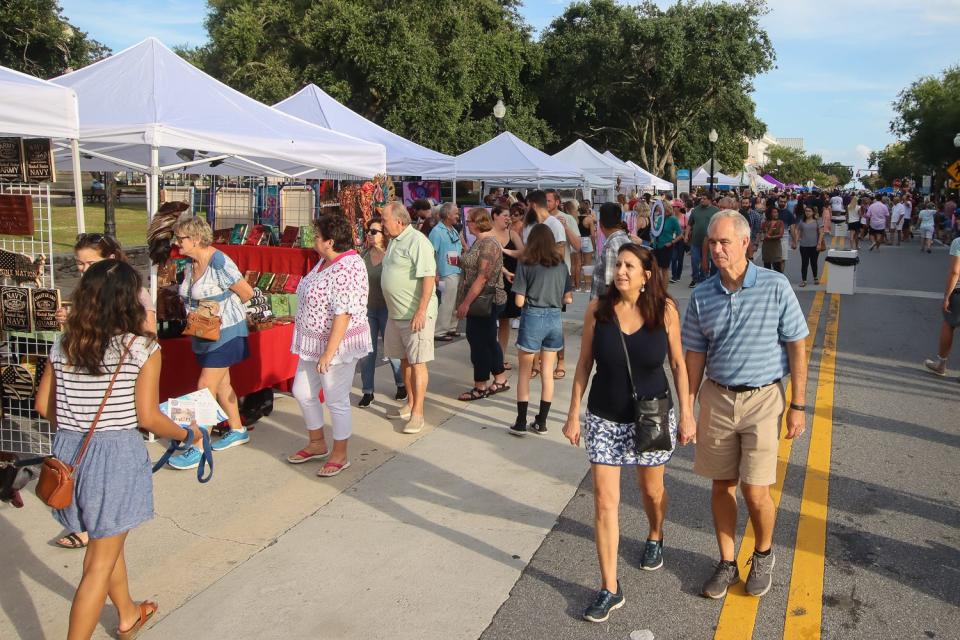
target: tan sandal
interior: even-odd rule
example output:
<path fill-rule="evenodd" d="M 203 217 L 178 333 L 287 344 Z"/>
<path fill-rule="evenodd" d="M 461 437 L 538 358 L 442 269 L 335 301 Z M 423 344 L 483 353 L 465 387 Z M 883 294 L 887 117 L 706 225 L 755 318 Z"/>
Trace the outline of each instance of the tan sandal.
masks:
<path fill-rule="evenodd" d="M 143 601 L 138 604 L 139 612 L 139 619 L 131 628 L 125 631 L 120 631 L 118 626 L 117 633 L 118 640 L 134 640 L 144 628 L 146 624 L 158 611 L 158 606 L 155 602 Z"/>

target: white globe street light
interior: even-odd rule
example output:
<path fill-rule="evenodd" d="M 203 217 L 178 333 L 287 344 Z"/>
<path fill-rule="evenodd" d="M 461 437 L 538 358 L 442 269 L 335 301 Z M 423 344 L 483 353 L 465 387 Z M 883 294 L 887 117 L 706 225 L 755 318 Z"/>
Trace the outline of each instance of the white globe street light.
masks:
<path fill-rule="evenodd" d="M 960 133 L 958 133 L 953 140 L 953 143 L 955 147 L 960 148 Z"/>
<path fill-rule="evenodd" d="M 498 134 L 504 132 L 503 120 L 506 113 L 506 108 L 501 98 L 498 100 L 493 108 L 493 115 L 496 121 Z"/>
<path fill-rule="evenodd" d="M 714 190 L 714 172 L 715 144 L 718 139 L 718 134 L 715 129 L 711 129 L 708 135 L 708 139 L 710 143 L 711 162 L 710 163 L 710 175 L 709 194 L 712 201 Z"/>

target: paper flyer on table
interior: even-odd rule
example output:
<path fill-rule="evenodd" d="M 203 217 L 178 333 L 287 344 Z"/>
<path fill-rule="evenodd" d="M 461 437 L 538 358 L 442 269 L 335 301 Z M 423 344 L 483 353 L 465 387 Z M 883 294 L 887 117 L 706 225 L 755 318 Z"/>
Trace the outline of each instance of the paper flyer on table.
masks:
<path fill-rule="evenodd" d="M 188 426 L 194 419 L 201 427 L 212 427 L 228 418 L 208 389 L 204 388 L 177 398 L 172 398 L 160 404 L 161 411 L 175 422 L 183 426 Z"/>

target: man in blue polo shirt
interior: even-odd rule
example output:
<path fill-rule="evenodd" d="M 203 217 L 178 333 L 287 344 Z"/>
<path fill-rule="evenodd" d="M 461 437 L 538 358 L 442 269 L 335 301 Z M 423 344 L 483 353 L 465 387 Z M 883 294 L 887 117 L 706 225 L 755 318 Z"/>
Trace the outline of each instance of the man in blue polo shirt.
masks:
<path fill-rule="evenodd" d="M 757 266 L 745 259 L 750 240 L 750 226 L 738 211 L 727 210 L 716 213 L 708 225 L 709 252 L 719 271 L 694 290 L 685 315 L 682 334 L 691 393 L 700 403 L 694 471 L 713 480 L 711 504 L 721 558 L 702 590 L 704 596 L 717 599 L 725 596 L 728 586 L 741 580 L 735 560 L 735 535 L 737 524 L 737 484 L 745 498 L 755 533 L 756 544 L 746 585 L 747 593 L 760 597 L 770 589 L 775 558 L 771 550 L 776 511 L 768 489 L 776 480 L 779 432 L 785 401 L 781 379 L 790 374 L 792 400 L 787 417 L 787 438 L 794 438 L 804 432 L 807 368 L 805 344 L 808 328 L 793 289 L 784 275 Z M 701 388 L 705 372 L 707 380 Z"/>

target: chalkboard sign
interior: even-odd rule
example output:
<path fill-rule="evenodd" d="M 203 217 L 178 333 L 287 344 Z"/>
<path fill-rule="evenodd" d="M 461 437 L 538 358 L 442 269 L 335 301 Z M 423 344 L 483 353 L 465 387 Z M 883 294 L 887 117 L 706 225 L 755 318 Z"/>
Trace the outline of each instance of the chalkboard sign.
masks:
<path fill-rule="evenodd" d="M 23 181 L 24 177 L 24 166 L 21 139 L 16 137 L 0 137 L 0 180 L 13 181 Z"/>
<path fill-rule="evenodd" d="M 25 138 L 23 142 L 23 152 L 26 169 L 26 178 L 28 182 L 56 182 L 56 177 L 55 165 L 51 140 L 47 138 L 35 138 L 31 139 Z"/>

